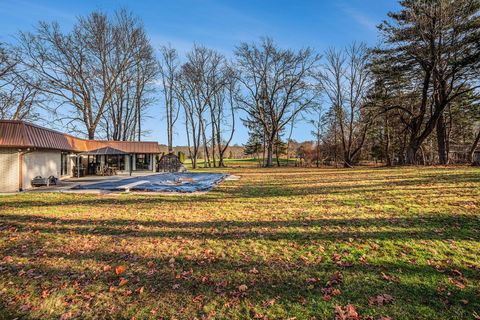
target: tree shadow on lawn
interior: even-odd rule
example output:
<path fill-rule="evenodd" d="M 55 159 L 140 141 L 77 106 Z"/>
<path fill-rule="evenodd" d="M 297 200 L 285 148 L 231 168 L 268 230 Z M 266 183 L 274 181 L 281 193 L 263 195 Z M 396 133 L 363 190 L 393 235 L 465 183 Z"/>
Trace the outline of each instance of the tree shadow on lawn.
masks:
<path fill-rule="evenodd" d="M 287 312 L 292 312 L 295 305 L 303 310 L 302 314 L 317 314 L 321 309 L 333 316 L 334 305 L 353 303 L 359 307 L 362 313 L 394 316 L 417 315 L 429 308 L 432 313 L 443 319 L 450 318 L 445 316 L 455 307 L 466 317 L 479 307 L 478 292 L 471 286 L 461 289 L 447 283 L 448 277 L 454 277 L 459 272 L 472 281 L 478 280 L 478 275 L 465 268 L 457 268 L 455 273 L 448 270 L 440 272 L 431 266 L 396 262 L 384 262 L 380 265 L 358 262 L 349 267 L 340 267 L 330 260 L 306 264 L 301 261 L 273 261 L 241 260 L 208 254 L 203 257 L 187 258 L 176 256 L 172 264 L 168 258 L 156 258 L 142 257 L 134 254 L 99 251 L 66 253 L 59 251 L 43 251 L 41 257 L 33 253 L 42 245 L 37 241 L 21 241 L 5 248 L 5 252 L 13 256 L 13 262 L 0 265 L 0 275 L 7 278 L 16 285 L 32 288 L 40 295 L 47 289 L 49 296 L 58 291 L 61 284 L 75 288 L 73 303 L 81 306 L 88 301 L 88 305 L 95 305 L 95 300 L 101 296 L 104 303 L 96 305 L 98 309 L 91 310 L 98 316 L 112 317 L 108 310 L 114 305 L 126 306 L 139 302 L 139 308 L 147 306 L 158 307 L 166 313 L 161 316 L 176 316 L 180 310 L 191 312 L 190 316 L 201 316 L 206 313 L 200 308 L 191 308 L 199 302 L 203 305 L 216 300 L 218 310 L 228 315 L 229 308 L 240 308 L 241 301 L 248 301 L 247 305 L 261 313 L 268 310 L 266 303 L 272 299 Z M 328 282 L 338 270 L 344 279 L 335 285 L 342 293 L 329 302 L 322 301 L 322 288 L 328 287 Z M 385 293 L 395 296 L 394 304 L 378 308 L 368 306 L 368 297 Z M 127 271 L 120 276 L 115 274 L 114 269 L 103 270 L 105 265 L 115 266 L 120 264 L 127 266 Z M 68 264 L 71 268 L 42 263 L 41 259 L 51 259 Z M 16 303 L 3 307 L 13 315 L 20 315 Z M 96 268 L 83 267 L 85 261 L 95 261 Z M 126 286 L 118 287 L 120 277 L 130 280 Z M 396 280 L 386 281 L 381 272 L 393 275 Z M 30 250 L 17 256 L 19 245 Z M 141 287 L 145 289 L 142 295 L 131 293 Z M 243 292 L 238 287 L 243 284 L 249 288 Z M 17 264 L 17 258 L 29 261 Z M 99 291 L 93 296 L 87 294 L 93 290 Z M 470 301 L 470 305 L 463 305 L 462 300 Z"/>
<path fill-rule="evenodd" d="M 378 177 L 354 180 L 350 179 L 345 179 L 310 181 L 290 181 L 286 183 L 282 181 L 272 181 L 253 183 L 242 185 L 237 188 L 226 189 L 221 191 L 233 197 L 254 197 L 252 198 L 271 196 L 323 195 L 338 194 L 348 195 L 378 192 L 392 191 L 400 193 L 410 193 L 416 191 L 423 191 L 427 190 L 432 191 L 443 192 L 449 189 L 471 189 L 471 186 L 462 186 L 457 184 L 466 183 L 480 183 L 480 174 L 476 173 L 465 173 L 463 174 L 433 175 L 419 178 L 413 177 L 397 179 L 389 181 L 387 176 L 380 179 Z M 320 185 L 310 185 L 309 182 L 314 183 L 320 183 Z M 455 184 L 455 186 L 445 186 L 445 184 Z"/>
<path fill-rule="evenodd" d="M 310 185 L 306 182 L 295 184 L 271 183 L 251 183 L 243 185 L 217 188 L 204 195 L 143 195 L 139 196 L 134 194 L 118 197 L 91 195 L 73 195 L 65 194 L 60 198 L 47 198 L 43 200 L 31 199 L 33 194 L 23 195 L 19 197 L 14 196 L 3 203 L 1 209 L 5 210 L 10 207 L 15 208 L 43 207 L 54 206 L 105 206 L 118 205 L 122 206 L 135 205 L 159 205 L 172 203 L 179 204 L 189 204 L 193 202 L 199 204 L 221 202 L 238 199 L 249 199 L 256 198 L 260 200 L 270 197 L 280 197 L 332 195 L 344 196 L 348 198 L 355 196 L 369 195 L 375 193 L 379 196 L 390 196 L 401 197 L 405 195 L 412 195 L 417 191 L 438 193 L 435 197 L 447 195 L 449 191 L 472 190 L 472 186 L 446 186 L 442 184 L 459 183 L 448 179 L 439 179 L 435 178 L 429 179 L 418 179 L 410 181 L 379 182 L 375 183 L 338 185 L 343 182 L 330 182 L 320 185 Z M 467 183 L 480 182 L 480 176 L 475 175 L 475 177 L 465 178 L 459 182 Z M 35 198 L 41 199 L 41 194 L 35 194 Z"/>
<path fill-rule="evenodd" d="M 480 221 L 477 216 L 461 215 L 418 216 L 396 218 L 367 218 L 357 219 L 353 218 L 335 219 L 267 220 L 252 221 L 222 220 L 193 222 L 189 221 L 179 222 L 156 220 L 151 221 L 127 219 L 107 219 L 103 220 L 55 218 L 42 216 L 10 214 L 0 214 L 0 230 L 5 230 L 11 228 L 34 232 L 57 234 L 68 234 L 113 236 L 117 235 L 142 238 L 150 237 L 165 238 L 213 239 L 222 240 L 252 239 L 257 240 L 292 240 L 296 241 L 313 240 L 323 240 L 334 241 L 338 239 L 368 239 L 389 240 L 400 239 L 447 240 L 451 239 L 480 241 Z"/>

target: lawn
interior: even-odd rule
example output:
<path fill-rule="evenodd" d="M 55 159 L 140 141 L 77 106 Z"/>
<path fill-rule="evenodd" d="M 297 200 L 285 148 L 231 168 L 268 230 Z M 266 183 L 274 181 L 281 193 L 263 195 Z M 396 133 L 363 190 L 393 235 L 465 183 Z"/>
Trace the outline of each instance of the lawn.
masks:
<path fill-rule="evenodd" d="M 49 319 L 89 318 L 142 319 L 147 318 L 288 319 L 479 319 L 480 309 L 480 169 L 466 167 L 444 168 L 403 168 L 311 169 L 289 168 L 264 169 L 253 167 L 224 169 L 242 177 L 237 181 L 227 181 L 209 194 L 188 196 L 86 195 L 27 193 L 0 197 L 0 318 Z"/>

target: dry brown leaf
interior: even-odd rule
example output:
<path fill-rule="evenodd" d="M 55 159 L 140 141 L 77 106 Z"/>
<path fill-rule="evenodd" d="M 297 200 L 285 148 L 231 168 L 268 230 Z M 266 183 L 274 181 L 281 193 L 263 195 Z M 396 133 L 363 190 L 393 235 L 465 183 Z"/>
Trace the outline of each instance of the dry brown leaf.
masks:
<path fill-rule="evenodd" d="M 243 284 L 239 286 L 238 289 L 240 292 L 244 292 L 249 288 L 244 284 Z"/>
<path fill-rule="evenodd" d="M 465 287 L 465 286 L 461 281 L 454 279 L 450 277 L 448 278 L 450 283 L 454 285 L 460 289 L 464 289 Z"/>
<path fill-rule="evenodd" d="M 49 291 L 48 289 L 44 289 L 42 292 L 41 298 L 42 297 L 44 299 L 46 299 L 49 295 Z"/>
<path fill-rule="evenodd" d="M 268 300 L 263 303 L 263 307 L 266 308 L 271 306 L 275 304 L 276 300 L 275 298 Z"/>
<path fill-rule="evenodd" d="M 120 287 L 124 286 L 129 283 L 128 279 L 122 278 L 121 278 L 118 285 Z"/>
<path fill-rule="evenodd" d="M 382 306 L 389 303 L 393 302 L 394 298 L 391 295 L 387 294 L 380 294 L 382 295 L 373 296 L 369 297 L 369 305 L 372 306 L 376 305 L 378 306 Z"/>
<path fill-rule="evenodd" d="M 349 304 L 343 308 L 339 305 L 336 305 L 335 310 L 335 320 L 360 320 L 360 317 L 354 305 Z"/>

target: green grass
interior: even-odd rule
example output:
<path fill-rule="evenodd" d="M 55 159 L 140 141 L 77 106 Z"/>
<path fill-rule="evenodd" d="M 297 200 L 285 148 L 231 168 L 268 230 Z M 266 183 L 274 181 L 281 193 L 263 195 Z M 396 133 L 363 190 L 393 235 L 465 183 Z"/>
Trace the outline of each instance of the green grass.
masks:
<path fill-rule="evenodd" d="M 227 167 L 233 168 L 237 168 L 242 167 L 240 168 L 251 167 L 261 167 L 262 159 L 248 158 L 243 159 L 224 159 L 224 162 Z M 291 159 L 287 160 L 286 158 L 280 158 L 279 161 L 281 166 L 293 166 L 297 163 L 297 159 Z M 197 162 L 197 168 L 200 169 L 204 168 L 204 160 L 199 159 Z M 188 169 L 192 169 L 191 161 L 190 159 L 186 159 L 184 164 Z M 276 166 L 277 163 L 274 157 L 273 161 Z M 218 158 L 216 161 L 218 162 Z"/>
<path fill-rule="evenodd" d="M 222 169 L 242 177 L 240 181 L 227 181 L 208 194 L 186 196 L 110 195 L 86 195 L 27 193 L 0 197 L 0 318 L 48 319 L 89 318 L 142 319 L 146 318 L 285 319 L 335 319 L 335 306 L 353 305 L 363 319 L 378 319 L 389 316 L 393 319 L 474 319 L 480 312 L 480 169 L 465 167 L 439 168 L 399 168 L 315 169 L 283 168 L 267 169 L 252 167 Z M 368 299 L 385 294 L 394 299 L 382 305 Z M 116 275 L 115 268 L 125 266 L 125 272 Z"/>

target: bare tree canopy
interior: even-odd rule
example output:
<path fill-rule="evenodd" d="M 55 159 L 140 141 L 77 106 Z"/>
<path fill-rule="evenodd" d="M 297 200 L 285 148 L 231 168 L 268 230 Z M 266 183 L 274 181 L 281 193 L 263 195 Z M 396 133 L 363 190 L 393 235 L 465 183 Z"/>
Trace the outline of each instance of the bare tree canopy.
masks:
<path fill-rule="evenodd" d="M 275 141 L 282 130 L 300 113 L 315 104 L 319 94 L 314 76 L 318 71 L 320 56 L 311 49 L 307 48 L 296 51 L 278 48 L 271 39 L 265 38 L 259 43 L 250 44 L 246 43 L 240 44 L 235 51 L 238 80 L 242 87 L 242 92 L 237 98 L 239 108 L 247 113 L 246 122 L 256 122 L 260 124 L 265 132 L 267 148 L 267 156 L 265 166 L 272 166 L 272 159 Z"/>
<path fill-rule="evenodd" d="M 170 46 L 161 46 L 160 51 L 160 58 L 159 69 L 161 77 L 165 107 L 165 113 L 167 125 L 167 143 L 169 151 L 173 150 L 173 132 L 175 124 L 178 119 L 180 108 L 175 90 L 177 89 L 178 83 L 177 85 L 179 75 L 180 63 L 177 50 Z"/>
<path fill-rule="evenodd" d="M 119 80 L 130 70 L 140 67 L 143 57 L 150 55 L 152 50 L 141 23 L 130 13 L 124 10 L 120 10 L 111 18 L 101 12 L 94 12 L 85 17 L 79 17 L 71 32 L 63 32 L 57 22 L 49 23 L 41 22 L 34 33 L 25 32 L 20 34 L 20 47 L 23 59 L 35 80 L 39 83 L 36 88 L 56 98 L 60 107 L 55 109 L 59 115 L 67 119 L 74 128 L 79 124 L 85 127 L 89 139 L 93 139 L 106 110 L 114 97 L 119 86 Z M 71 113 L 68 111 L 70 106 L 74 108 Z"/>
<path fill-rule="evenodd" d="M 29 76 L 27 71 L 22 64 L 22 60 L 15 48 L 6 44 L 0 43 L 0 119 L 17 120 L 24 120 L 26 119 L 33 120 L 37 118 L 38 114 L 36 110 L 40 106 L 42 96 L 38 89 L 31 85 Z"/>
<path fill-rule="evenodd" d="M 194 168 L 200 151 L 203 146 L 204 165 L 209 167 L 224 166 L 224 154 L 232 140 L 235 127 L 234 100 L 237 87 L 235 82 L 234 71 L 223 55 L 216 51 L 202 46 L 195 45 L 191 51 L 187 53 L 187 60 L 181 67 L 176 88 L 176 93 L 178 101 L 183 107 L 185 118 L 185 126 L 190 157 Z"/>
<path fill-rule="evenodd" d="M 365 44 L 353 44 L 344 50 L 340 51 L 333 49 L 328 50 L 326 54 L 326 63 L 319 77 L 327 99 L 331 105 L 331 111 L 330 115 L 333 115 L 332 123 L 335 131 L 338 129 L 343 155 L 344 167 L 351 167 L 355 158 L 361 150 L 365 141 L 367 132 L 373 119 L 373 114 L 368 110 L 367 98 L 372 83 L 372 79 L 369 64 L 369 51 Z"/>

